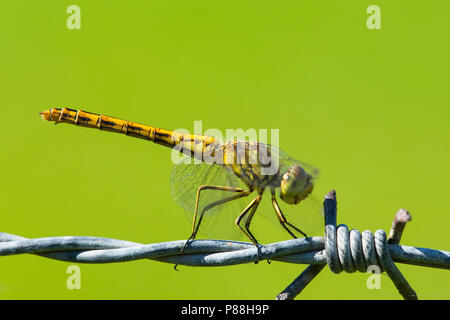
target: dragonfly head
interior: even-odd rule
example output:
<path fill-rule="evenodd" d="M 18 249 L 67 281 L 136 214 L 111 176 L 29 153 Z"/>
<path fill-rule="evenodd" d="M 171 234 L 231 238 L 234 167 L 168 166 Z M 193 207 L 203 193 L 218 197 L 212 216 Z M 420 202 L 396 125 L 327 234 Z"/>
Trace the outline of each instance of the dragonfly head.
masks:
<path fill-rule="evenodd" d="M 312 192 L 313 188 L 312 176 L 307 173 L 303 168 L 297 165 L 293 165 L 284 173 L 281 180 L 280 189 L 280 198 L 285 202 L 289 204 L 298 204 L 303 200 Z"/>

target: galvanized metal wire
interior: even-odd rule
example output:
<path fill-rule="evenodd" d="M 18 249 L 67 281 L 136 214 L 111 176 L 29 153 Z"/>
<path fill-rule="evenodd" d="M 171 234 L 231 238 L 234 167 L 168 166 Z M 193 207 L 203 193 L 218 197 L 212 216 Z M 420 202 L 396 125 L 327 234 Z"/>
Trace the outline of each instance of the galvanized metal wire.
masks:
<path fill-rule="evenodd" d="M 51 237 L 30 239 L 7 233 L 0 233 L 0 256 L 23 254 L 33 254 L 52 259 L 77 263 L 109 263 L 148 259 L 179 265 L 203 267 L 214 266 L 224 266 L 255 262 L 264 259 L 292 263 L 310 265 L 289 285 L 276 298 L 280 300 L 294 299 L 323 269 L 327 265 L 332 272 L 367 272 L 368 266 L 377 266 L 379 270 L 387 273 L 404 299 L 417 299 L 417 295 L 399 270 L 394 262 L 446 269 L 450 269 L 450 252 L 402 245 L 399 244 L 405 223 L 411 219 L 408 213 L 405 217 L 405 210 L 400 210 L 395 219 L 388 239 L 384 230 L 377 230 L 374 234 L 369 231 L 360 232 L 356 230 L 349 230 L 346 225 L 336 225 L 336 194 L 333 190 L 325 196 L 324 206 L 325 218 L 325 236 L 289 240 L 263 245 L 257 248 L 252 243 L 222 240 L 194 240 L 189 242 L 183 254 L 179 253 L 187 240 L 181 240 L 149 244 L 145 244 L 115 239 L 96 237 L 76 236 Z"/>

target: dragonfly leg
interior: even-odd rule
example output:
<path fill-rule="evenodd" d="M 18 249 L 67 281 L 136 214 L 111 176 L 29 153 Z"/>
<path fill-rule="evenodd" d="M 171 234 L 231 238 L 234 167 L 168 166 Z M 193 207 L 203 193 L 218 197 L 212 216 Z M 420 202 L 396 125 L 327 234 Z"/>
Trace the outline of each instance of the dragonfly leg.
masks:
<path fill-rule="evenodd" d="M 252 233 L 251 233 L 249 228 L 250 226 L 251 221 L 260 203 L 262 196 L 262 194 L 259 194 L 257 198 L 256 197 L 257 201 L 252 208 L 247 218 L 244 227 L 245 225 L 245 229 L 249 235 L 251 235 L 255 241 L 256 242 L 257 242 L 256 239 Z"/>
<path fill-rule="evenodd" d="M 194 239 L 197 233 L 202 220 L 204 215 L 206 211 L 216 206 L 239 198 L 247 196 L 252 192 L 241 188 L 236 188 L 224 186 L 203 185 L 199 187 L 197 193 L 196 202 L 194 215 L 192 227 L 192 232 L 190 236 L 182 248 L 181 253 L 183 253 L 189 241 Z M 237 194 L 211 203 L 204 207 L 197 222 L 197 215 L 199 203 L 200 196 L 200 192 L 204 190 L 216 190 L 223 191 L 236 192 Z"/>
<path fill-rule="evenodd" d="M 262 197 L 262 193 L 260 194 L 259 194 L 257 198 L 259 198 L 257 202 L 252 208 L 250 213 L 246 220 L 245 225 L 245 229 L 249 235 L 253 237 L 254 242 L 258 243 L 256 239 L 249 229 L 252 219 L 260 203 Z M 268 258 L 267 261 L 270 265 L 270 261 Z M 259 243 L 257 246 L 259 250 Z M 255 264 L 259 262 L 257 261 L 255 261 Z M 259 251 L 258 252 L 258 257 L 259 255 Z"/>
<path fill-rule="evenodd" d="M 272 204 L 277 216 L 280 223 L 291 236 L 296 239 L 297 238 L 294 234 L 287 226 L 291 227 L 292 228 L 303 235 L 306 239 L 307 237 L 306 233 L 305 233 L 298 228 L 292 224 L 288 222 L 282 213 L 280 208 L 276 200 L 275 194 L 276 193 L 272 192 Z"/>
<path fill-rule="evenodd" d="M 248 227 L 249 227 L 251 219 L 257 208 L 261 200 L 262 196 L 260 193 L 243 211 L 238 217 L 235 222 L 236 226 L 252 241 L 257 248 L 259 248 L 259 244 L 255 237 L 254 236 L 250 231 Z M 245 231 L 240 225 L 240 223 L 245 216 L 250 210 L 250 214 L 246 222 L 245 227 Z"/>

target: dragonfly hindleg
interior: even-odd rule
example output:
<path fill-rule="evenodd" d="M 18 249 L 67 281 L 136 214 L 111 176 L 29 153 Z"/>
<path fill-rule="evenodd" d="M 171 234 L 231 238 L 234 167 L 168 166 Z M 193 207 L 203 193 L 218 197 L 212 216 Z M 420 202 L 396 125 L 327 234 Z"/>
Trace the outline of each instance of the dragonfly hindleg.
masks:
<path fill-rule="evenodd" d="M 236 188 L 224 186 L 203 185 L 199 187 L 197 193 L 196 202 L 194 215 L 192 227 L 192 232 L 190 236 L 183 247 L 180 253 L 183 253 L 185 248 L 190 240 L 194 239 L 199 229 L 201 222 L 206 211 L 216 206 L 239 198 L 247 196 L 252 192 L 241 188 Z M 201 213 L 197 223 L 197 215 L 199 203 L 200 196 L 200 192 L 204 190 L 208 190 L 213 190 L 226 191 L 238 193 L 235 195 L 221 199 L 211 203 L 204 207 Z"/>

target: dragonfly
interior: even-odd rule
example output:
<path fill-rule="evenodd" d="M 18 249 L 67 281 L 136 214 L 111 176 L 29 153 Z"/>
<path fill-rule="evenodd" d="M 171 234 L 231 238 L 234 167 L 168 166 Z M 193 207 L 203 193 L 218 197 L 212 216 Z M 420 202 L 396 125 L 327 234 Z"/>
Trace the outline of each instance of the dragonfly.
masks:
<path fill-rule="evenodd" d="M 180 252 L 183 252 L 188 242 L 196 238 L 204 217 L 215 212 L 226 204 L 254 195 L 244 208 L 235 213 L 234 230 L 238 230 L 244 235 L 258 248 L 260 244 L 250 229 L 251 223 L 266 190 L 270 193 L 272 207 L 279 223 L 291 237 L 296 238 L 300 234 L 307 239 L 307 234 L 287 220 L 278 203 L 277 196 L 284 202 L 290 205 L 298 205 L 311 196 L 319 171 L 310 165 L 290 157 L 279 148 L 261 142 L 251 141 L 232 140 L 224 143 L 212 136 L 192 134 L 172 131 L 91 112 L 66 108 L 51 108 L 39 113 L 44 120 L 60 123 L 65 123 L 117 133 L 150 141 L 175 150 L 184 156 L 183 161 L 175 165 L 170 178 L 170 184 L 173 197 L 178 204 L 193 214 L 191 234 Z"/>

